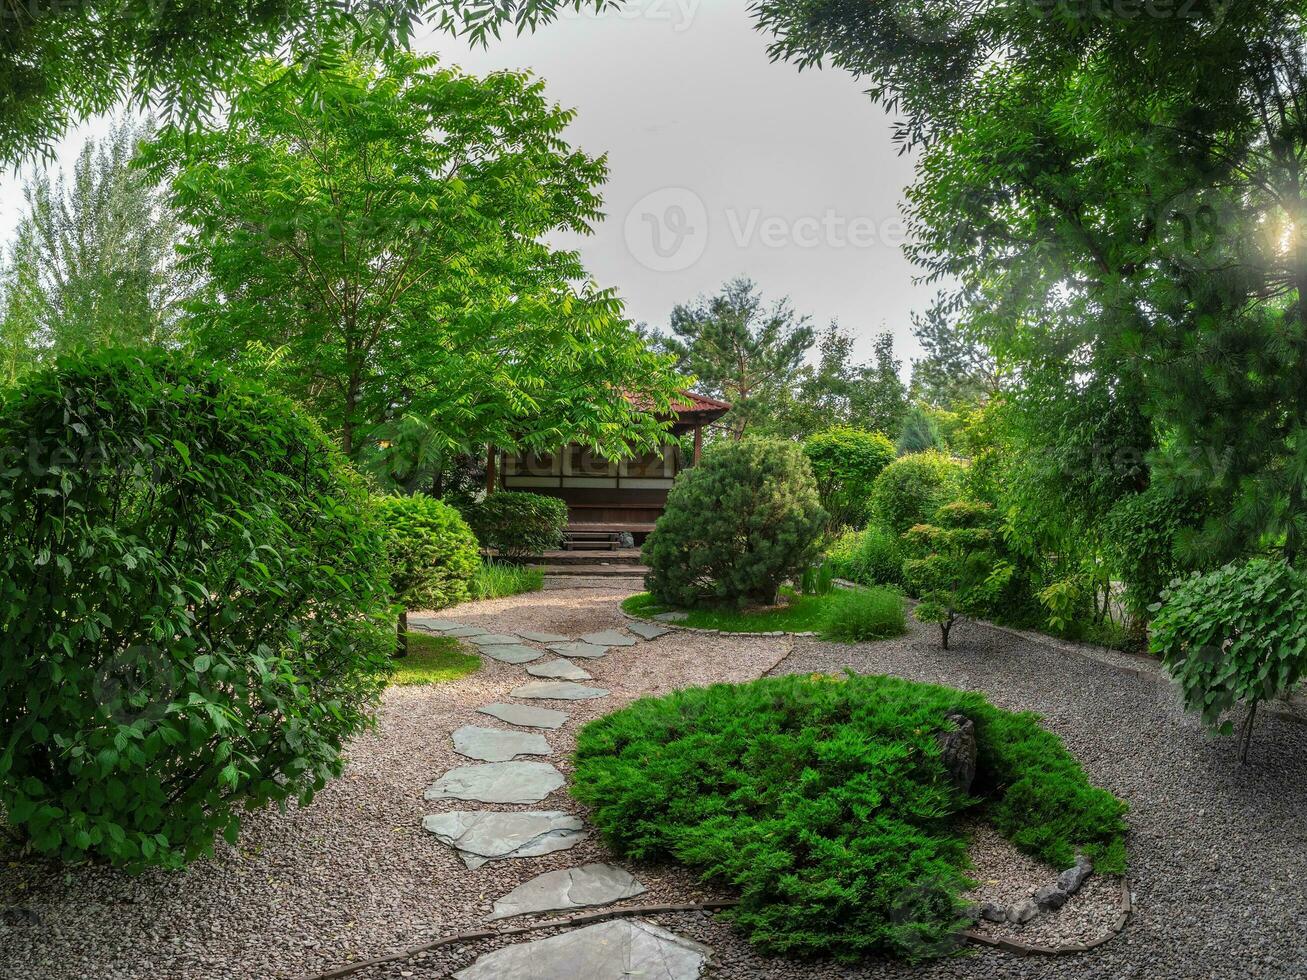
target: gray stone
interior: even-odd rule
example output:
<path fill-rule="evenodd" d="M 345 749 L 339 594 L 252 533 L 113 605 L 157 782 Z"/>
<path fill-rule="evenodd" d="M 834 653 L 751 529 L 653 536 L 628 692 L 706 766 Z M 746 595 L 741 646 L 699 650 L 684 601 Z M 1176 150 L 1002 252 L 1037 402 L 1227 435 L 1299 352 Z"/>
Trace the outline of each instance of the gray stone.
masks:
<path fill-rule="evenodd" d="M 543 643 L 552 643 L 569 641 L 570 637 L 554 633 L 525 630 L 520 630 L 519 634 L 521 637 L 532 642 Z"/>
<path fill-rule="evenodd" d="M 514 645 L 519 643 L 520 638 L 512 634 L 503 634 L 483 633 L 469 637 L 470 641 L 478 645 Z"/>
<path fill-rule="evenodd" d="M 519 755 L 549 755 L 551 750 L 544 736 L 538 734 L 487 728 L 468 725 L 455 730 L 452 735 L 454 750 L 459 754 L 475 760 L 489 762 L 501 762 L 510 760 Z"/>
<path fill-rule="evenodd" d="M 663 622 L 676 623 L 686 621 L 689 616 L 688 612 L 682 611 L 670 611 L 662 613 L 656 614 L 651 617 L 654 621 Z"/>
<path fill-rule="evenodd" d="M 671 631 L 668 628 L 644 622 L 631 622 L 627 627 L 630 632 L 635 634 L 646 640 L 653 640 Z"/>
<path fill-rule="evenodd" d="M 977 753 L 974 723 L 963 714 L 951 714 L 947 718 L 950 728 L 935 736 L 940 747 L 942 761 L 953 785 L 963 794 L 969 793 L 976 773 Z"/>
<path fill-rule="evenodd" d="M 481 628 L 473 626 L 460 626 L 456 628 L 444 631 L 444 635 L 453 637 L 468 638 L 480 636 L 485 634 L 485 630 Z"/>
<path fill-rule="evenodd" d="M 620 548 L 635 548 L 635 540 L 633 534 L 628 531 L 621 531 L 618 536 L 618 543 Z"/>
<path fill-rule="evenodd" d="M 1007 921 L 1007 910 L 1004 906 L 991 902 L 985 902 L 979 909 L 980 918 L 990 922 L 998 923 Z"/>
<path fill-rule="evenodd" d="M 482 955 L 470 966 L 453 974 L 455 980 L 643 980 L 696 980 L 704 975 L 710 953 L 709 948 L 639 919 L 623 919 L 599 923 L 531 942 L 507 946 Z"/>
<path fill-rule="evenodd" d="M 1045 911 L 1059 909 L 1065 904 L 1069 897 L 1067 892 L 1054 883 L 1038 888 L 1032 897 L 1038 907 Z"/>
<path fill-rule="evenodd" d="M 494 920 L 536 912 L 606 905 L 642 894 L 648 890 L 626 870 L 607 864 L 593 863 L 576 868 L 546 872 L 522 884 L 495 902 L 489 920 Z"/>
<path fill-rule="evenodd" d="M 592 680 L 593 676 L 578 666 L 565 659 L 556 659 L 543 664 L 530 665 L 526 669 L 528 674 L 537 677 L 578 681 Z"/>
<path fill-rule="evenodd" d="M 1088 859 L 1078 856 L 1074 865 L 1060 873 L 1057 879 L 1057 886 L 1070 895 L 1076 892 L 1093 871 L 1092 863 Z"/>
<path fill-rule="evenodd" d="M 479 638 L 473 638 L 471 642 L 478 643 L 480 653 L 498 661 L 511 664 L 520 664 L 529 662 L 544 656 L 543 652 L 535 648 L 520 644 L 508 644 L 480 645 Z"/>
<path fill-rule="evenodd" d="M 541 728 L 555 730 L 561 728 L 570 717 L 564 712 L 525 705 L 506 703 L 495 703 L 477 709 L 479 713 L 484 713 L 507 723 L 524 727 Z"/>
<path fill-rule="evenodd" d="M 611 693 L 607 690 L 589 687 L 566 681 L 536 681 L 514 688 L 509 694 L 514 697 L 526 699 L 584 700 L 606 697 Z"/>
<path fill-rule="evenodd" d="M 597 659 L 604 656 L 608 651 L 608 647 L 582 642 L 571 641 L 564 643 L 548 645 L 548 650 L 564 657 L 586 659 Z"/>
<path fill-rule="evenodd" d="M 637 642 L 635 638 L 625 633 L 610 629 L 592 633 L 584 634 L 579 638 L 585 642 L 599 646 L 620 647 L 627 647 L 634 646 Z"/>
<path fill-rule="evenodd" d="M 1014 924 L 1024 924 L 1034 919 L 1040 910 L 1034 901 L 1028 898 L 1016 903 L 1007 909 L 1007 921 Z"/>
<path fill-rule="evenodd" d="M 410 617 L 408 621 L 409 627 L 440 633 L 446 633 L 467 628 L 465 624 L 455 621 L 446 619 L 419 617 Z"/>
<path fill-rule="evenodd" d="M 561 773 L 550 763 L 523 761 L 519 762 L 509 761 L 457 767 L 449 771 L 425 791 L 424 798 L 428 800 L 454 799 L 486 803 L 519 804 L 537 803 L 562 786 L 565 780 Z"/>
<path fill-rule="evenodd" d="M 475 869 L 490 861 L 542 855 L 570 848 L 588 837 L 579 817 L 559 811 L 503 812 L 496 811 L 451 811 L 427 816 L 423 819 L 423 828 L 455 849 L 468 869 Z"/>

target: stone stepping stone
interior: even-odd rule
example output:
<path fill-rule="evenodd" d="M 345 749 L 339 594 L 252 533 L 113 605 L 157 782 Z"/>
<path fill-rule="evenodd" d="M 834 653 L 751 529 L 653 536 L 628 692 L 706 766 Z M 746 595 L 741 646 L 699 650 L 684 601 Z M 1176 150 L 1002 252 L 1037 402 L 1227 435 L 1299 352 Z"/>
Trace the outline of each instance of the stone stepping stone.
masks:
<path fill-rule="evenodd" d="M 682 611 L 671 611 L 657 614 L 651 617 L 654 621 L 675 623 L 686 621 L 689 616 L 688 612 Z"/>
<path fill-rule="evenodd" d="M 584 700 L 601 698 L 609 696 L 610 692 L 604 689 L 589 687 L 566 681 L 535 681 L 515 688 L 510 692 L 510 696 L 526 699 L 569 700 Z"/>
<path fill-rule="evenodd" d="M 484 629 L 473 626 L 458 626 L 460 627 L 444 631 L 444 635 L 452 637 L 469 638 L 481 636 L 485 633 Z"/>
<path fill-rule="evenodd" d="M 538 649 L 518 643 L 486 645 L 481 645 L 478 638 L 472 638 L 472 643 L 477 643 L 481 654 L 501 662 L 512 664 L 522 664 L 542 657 L 544 653 Z"/>
<path fill-rule="evenodd" d="M 518 634 L 526 640 L 543 644 L 563 642 L 570 640 L 570 637 L 554 633 L 524 630 Z"/>
<path fill-rule="evenodd" d="M 469 637 L 470 641 L 480 646 L 491 645 L 514 645 L 518 644 L 520 639 L 517 635 L 505 634 L 485 633 L 483 630 L 480 634 Z"/>
<path fill-rule="evenodd" d="M 454 799 L 486 803 L 512 804 L 537 803 L 565 784 L 564 776 L 550 763 L 525 761 L 517 762 L 509 761 L 457 767 L 451 770 L 430 786 L 424 793 L 424 798 L 429 801 Z"/>
<path fill-rule="evenodd" d="M 634 646 L 637 642 L 635 638 L 625 633 L 610 629 L 603 631 L 585 634 L 580 637 L 582 641 L 593 645 L 613 647 L 627 647 Z"/>
<path fill-rule="evenodd" d="M 564 657 L 587 659 L 597 659 L 604 656 L 608 651 L 607 647 L 584 642 L 571 641 L 564 643 L 548 645 L 548 649 L 552 652 Z"/>
<path fill-rule="evenodd" d="M 621 919 L 591 925 L 538 940 L 507 946 L 482 955 L 470 966 L 454 973 L 455 980 L 622 980 L 697 980 L 704 975 L 710 955 L 709 948 L 639 919 Z"/>
<path fill-rule="evenodd" d="M 479 727 L 470 725 L 461 727 L 452 733 L 453 747 L 458 754 L 480 761 L 491 762 L 509 761 L 518 755 L 550 755 L 551 750 L 544 736 L 538 734 Z"/>
<path fill-rule="evenodd" d="M 524 727 L 541 728 L 555 730 L 561 728 L 570 716 L 564 712 L 525 705 L 506 703 L 495 703 L 476 710 L 480 713 L 484 713 L 507 723 Z"/>
<path fill-rule="evenodd" d="M 424 630 L 443 633 L 466 628 L 466 624 L 452 620 L 435 618 L 415 617 L 409 619 L 408 624 L 410 628 L 416 628 Z"/>
<path fill-rule="evenodd" d="M 628 630 L 646 640 L 652 640 L 657 638 L 670 632 L 670 630 L 664 627 L 649 623 L 639 622 L 633 622 L 628 625 Z"/>
<path fill-rule="evenodd" d="M 579 681 L 592 680 L 593 676 L 580 667 L 564 659 L 556 659 L 543 664 L 537 664 L 531 665 L 526 668 L 527 673 L 536 677 Z"/>
<path fill-rule="evenodd" d="M 569 910 L 591 906 L 602 906 L 637 896 L 647 891 L 646 887 L 625 870 L 608 864 L 592 863 L 576 868 L 546 872 L 522 884 L 495 902 L 489 921 L 543 911 Z"/>
<path fill-rule="evenodd" d="M 451 811 L 427 816 L 423 819 L 423 828 L 455 849 L 468 869 L 476 869 L 490 861 L 542 855 L 570 848 L 588 837 L 578 816 L 558 811 L 505 812 L 500 811 Z M 578 980 L 575 975 L 568 980 Z"/>

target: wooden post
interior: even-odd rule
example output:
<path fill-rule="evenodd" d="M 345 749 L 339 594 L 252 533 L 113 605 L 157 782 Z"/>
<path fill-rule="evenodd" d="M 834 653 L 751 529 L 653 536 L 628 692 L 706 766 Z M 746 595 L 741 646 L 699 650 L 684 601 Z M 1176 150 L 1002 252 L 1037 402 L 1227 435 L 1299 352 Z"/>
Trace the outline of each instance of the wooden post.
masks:
<path fill-rule="evenodd" d="M 486 482 L 485 487 L 487 495 L 494 493 L 496 486 L 496 451 L 494 445 L 488 445 L 486 463 Z"/>
<path fill-rule="evenodd" d="M 693 450 L 692 465 L 698 465 L 700 461 L 702 449 L 702 426 L 696 426 L 694 430 Z"/>

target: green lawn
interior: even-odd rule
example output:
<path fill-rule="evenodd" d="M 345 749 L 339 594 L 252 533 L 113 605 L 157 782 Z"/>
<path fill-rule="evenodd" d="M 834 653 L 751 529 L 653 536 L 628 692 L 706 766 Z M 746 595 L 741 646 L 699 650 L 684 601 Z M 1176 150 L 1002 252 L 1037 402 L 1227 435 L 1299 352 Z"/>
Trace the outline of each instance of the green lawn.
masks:
<path fill-rule="evenodd" d="M 541 590 L 543 586 L 544 572 L 538 569 L 499 562 L 485 561 L 476 571 L 469 585 L 470 599 L 477 600 L 497 598 Z"/>
<path fill-rule="evenodd" d="M 432 636 L 415 631 L 409 631 L 409 656 L 394 661 L 394 672 L 389 683 L 402 686 L 440 683 L 458 679 L 479 670 L 481 663 L 480 657 L 463 652 L 455 638 Z"/>
<path fill-rule="evenodd" d="M 844 590 L 833 590 L 826 595 L 800 595 L 786 588 L 782 593 L 786 604 L 779 607 L 749 611 L 701 609 L 688 611 L 688 617 L 674 625 L 734 632 L 803 631 L 825 632 L 831 625 L 831 614 L 847 599 Z M 623 610 L 634 616 L 645 618 L 671 610 L 656 603 L 648 592 L 629 597 L 622 604 Z M 883 635 L 896 635 L 903 632 L 901 611 L 896 626 L 892 621 L 883 631 Z"/>

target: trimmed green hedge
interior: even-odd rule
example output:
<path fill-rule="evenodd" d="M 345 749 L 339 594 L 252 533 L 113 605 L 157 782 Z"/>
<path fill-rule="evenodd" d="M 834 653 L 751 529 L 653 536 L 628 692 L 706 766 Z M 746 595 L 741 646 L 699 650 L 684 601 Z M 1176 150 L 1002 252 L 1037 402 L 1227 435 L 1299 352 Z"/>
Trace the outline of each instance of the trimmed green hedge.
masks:
<path fill-rule="evenodd" d="M 481 564 L 476 537 L 456 509 L 432 497 L 418 495 L 403 497 L 382 497 L 374 499 L 375 511 L 385 535 L 391 582 L 395 600 L 406 609 L 441 609 L 469 599 L 469 584 Z"/>
<path fill-rule="evenodd" d="M 560 546 L 567 525 L 568 511 L 566 503 L 561 499 L 536 493 L 501 490 L 489 494 L 481 501 L 469 507 L 464 514 L 483 547 L 496 551 L 500 556 L 517 559 L 534 556 Z"/>
<path fill-rule="evenodd" d="M 932 450 L 904 456 L 889 465 L 882 471 L 873 484 L 870 503 L 873 520 L 900 536 L 915 525 L 928 522 L 938 509 L 961 495 L 964 467 L 943 453 Z"/>
<path fill-rule="evenodd" d="M 673 860 L 740 894 L 741 905 L 730 914 L 752 941 L 769 954 L 833 955 L 847 961 L 881 953 L 916 960 L 947 951 L 962 919 L 958 893 L 965 887 L 966 841 L 956 818 L 974 807 L 1022 850 L 1057 867 L 1069 866 L 1077 853 L 1087 854 L 1104 873 L 1124 871 L 1124 804 L 1089 784 L 1079 764 L 1033 715 L 1000 711 L 978 694 L 880 676 L 785 676 L 736 685 L 724 684 L 643 699 L 587 725 L 579 732 L 572 792 L 619 856 L 640 860 Z M 979 770 L 973 798 L 962 797 L 946 775 L 936 737 L 956 712 L 975 722 Z"/>

